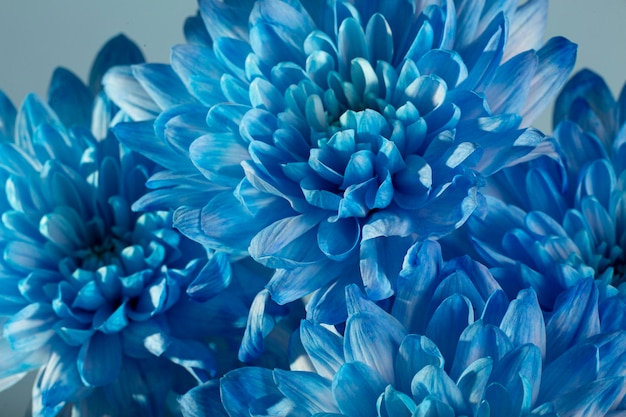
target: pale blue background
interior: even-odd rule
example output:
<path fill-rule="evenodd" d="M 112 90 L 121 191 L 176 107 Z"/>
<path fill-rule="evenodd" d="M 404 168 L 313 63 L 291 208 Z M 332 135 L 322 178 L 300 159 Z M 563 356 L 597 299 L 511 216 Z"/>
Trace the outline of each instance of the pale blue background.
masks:
<path fill-rule="evenodd" d="M 96 52 L 107 39 L 122 32 L 139 44 L 150 61 L 167 62 L 171 45 L 183 42 L 182 25 L 185 17 L 195 13 L 197 3 L 193 0 L 0 0 L 0 86 L 18 106 L 26 93 L 32 91 L 45 96 L 50 75 L 56 66 L 63 65 L 85 79 Z M 626 0 L 551 0 L 547 36 L 562 35 L 579 44 L 579 56 L 577 68 L 588 67 L 604 75 L 615 95 L 626 79 Z M 24 404 L 28 398 L 31 379 L 0 395 L 0 417 L 23 416 Z M 549 115 L 544 115 L 537 123 L 539 128 L 550 130 Z"/>

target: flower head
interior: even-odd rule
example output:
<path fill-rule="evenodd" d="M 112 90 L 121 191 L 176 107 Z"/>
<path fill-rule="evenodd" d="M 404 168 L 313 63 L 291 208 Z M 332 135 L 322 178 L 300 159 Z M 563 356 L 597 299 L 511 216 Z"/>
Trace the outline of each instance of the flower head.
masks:
<path fill-rule="evenodd" d="M 108 126 L 126 118 L 101 92 L 95 94 L 70 72 L 60 68 L 53 74 L 48 104 L 33 94 L 27 96 L 18 112 L 0 94 L 0 176 L 2 180 L 0 235 L 1 258 L 0 263 L 0 388 L 6 388 L 31 370 L 39 370 L 33 393 L 33 414 L 40 416 L 55 415 L 67 405 L 83 415 L 164 415 L 169 392 L 181 392 L 223 370 L 216 362 L 217 350 L 209 346 L 212 337 L 225 336 L 214 342 L 229 343 L 228 336 L 241 335 L 242 320 L 248 315 L 246 305 L 262 285 L 256 271 L 245 272 L 245 265 L 230 264 L 227 254 L 208 252 L 173 229 L 170 211 L 133 212 L 130 205 L 145 193 L 145 180 L 159 168 L 152 162 L 121 147 Z M 92 79 L 97 80 L 111 64 L 130 62 L 119 58 L 139 51 L 122 35 L 109 42 L 101 51 L 92 69 Z M 253 275 L 257 283 L 242 290 L 240 281 Z M 237 288 L 225 290 L 231 280 Z"/>
<path fill-rule="evenodd" d="M 575 75 L 567 84 L 556 101 L 554 116 L 554 138 L 560 158 L 555 160 L 545 158 L 504 170 L 490 179 L 490 190 L 495 197 L 489 198 L 486 212 L 469 221 L 469 230 L 478 250 L 490 266 L 499 267 L 498 271 L 512 291 L 529 285 L 536 288 L 542 303 L 548 308 L 560 292 L 588 276 L 601 280 L 607 296 L 626 293 L 624 266 L 626 259 L 626 237 L 625 190 L 626 168 L 623 155 L 626 150 L 626 122 L 624 111 L 626 93 L 622 93 L 616 101 L 600 76 L 586 69 Z"/>
<path fill-rule="evenodd" d="M 221 379 L 219 397 L 212 383 L 195 388 L 182 398 L 185 416 L 213 415 L 219 408 L 216 399 L 220 398 L 229 417 L 253 415 L 342 416 L 527 416 L 570 415 L 603 416 L 615 409 L 623 399 L 626 370 L 622 359 L 626 341 L 625 331 L 602 333 L 594 324 L 598 319 L 598 291 L 592 279 L 581 282 L 564 293 L 553 312 L 542 313 L 534 289 L 525 289 L 512 299 L 508 299 L 485 267 L 467 258 L 456 259 L 450 264 L 443 264 L 437 243 L 428 241 L 412 248 L 405 261 L 402 277 L 408 285 L 398 289 L 399 298 L 417 301 L 412 305 L 393 303 L 390 314 L 364 297 L 355 285 L 346 288 L 346 299 L 349 315 L 344 334 L 339 334 L 326 326 L 306 321 L 302 323 L 300 338 L 305 354 L 291 371 L 247 367 L 230 372 Z M 198 398 L 210 399 L 199 403 Z"/>
<path fill-rule="evenodd" d="M 510 0 L 503 9 L 494 1 L 477 10 L 467 2 L 438 1 L 425 4 L 413 1 L 301 2 L 294 0 L 266 0 L 230 4 L 208 0 L 200 2 L 200 13 L 212 40 L 211 45 L 192 19 L 187 27 L 193 43 L 173 48 L 171 67 L 134 67 L 111 74 L 104 84 L 119 106 L 147 119 L 162 110 L 154 125 L 161 140 L 148 139 L 142 124 L 120 127 L 116 132 L 122 142 L 158 161 L 167 159 L 168 150 L 175 147 L 184 165 L 149 181 L 149 186 L 157 189 L 140 202 L 144 207 L 156 204 L 179 205 L 173 223 L 186 235 L 209 246 L 237 253 L 248 253 L 257 261 L 278 271 L 266 287 L 273 301 L 283 305 L 316 291 L 308 306 L 309 318 L 335 324 L 345 320 L 346 309 L 323 307 L 331 299 L 343 304 L 343 287 L 352 281 L 362 286 L 370 299 L 381 300 L 392 296 L 403 253 L 417 239 L 447 234 L 464 222 L 478 204 L 481 178 L 534 153 L 543 136 L 536 131 L 521 128 L 532 120 L 546 96 L 553 95 L 572 67 L 576 47 L 559 37 L 540 48 L 546 1 L 530 1 L 519 8 Z M 193 187 L 200 188 L 178 203 L 174 198 Z M 139 91 L 146 100 L 139 103 L 128 91 Z"/>

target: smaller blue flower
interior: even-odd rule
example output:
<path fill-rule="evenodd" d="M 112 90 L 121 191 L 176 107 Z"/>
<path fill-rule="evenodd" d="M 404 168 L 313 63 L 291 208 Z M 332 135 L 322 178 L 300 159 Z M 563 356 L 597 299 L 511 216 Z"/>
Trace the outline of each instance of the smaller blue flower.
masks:
<path fill-rule="evenodd" d="M 240 368 L 225 375 L 218 386 L 214 380 L 193 389 L 181 399 L 185 417 L 215 415 L 237 417 L 260 415 L 377 417 L 398 416 L 544 416 L 569 415 L 606 416 L 618 408 L 624 397 L 626 331 L 602 333 L 598 327 L 598 290 L 593 280 L 581 281 L 560 296 L 552 312 L 542 312 L 533 288 L 525 289 L 509 300 L 486 268 L 468 258 L 442 263 L 439 244 L 427 241 L 412 248 L 406 258 L 401 277 L 407 285 L 398 289 L 398 296 L 389 313 L 365 297 L 354 284 L 345 288 L 349 315 L 343 335 L 324 325 L 303 320 L 300 333 L 302 353 L 291 370 L 272 370 L 253 367 Z"/>
<path fill-rule="evenodd" d="M 489 180 L 488 187 L 490 194 L 486 210 L 469 221 L 468 228 L 476 249 L 488 265 L 495 267 L 501 283 L 514 292 L 529 285 L 536 289 L 542 304 L 548 309 L 560 293 L 585 277 L 593 277 L 602 282 L 604 297 L 618 295 L 623 305 L 626 298 L 626 166 L 624 162 L 626 153 L 626 92 L 615 100 L 602 78 L 589 70 L 583 70 L 575 75 L 567 84 L 557 99 L 554 114 L 554 139 L 559 155 L 557 159 L 543 158 L 502 171 Z"/>
<path fill-rule="evenodd" d="M 33 370 L 39 370 L 33 390 L 33 416 L 53 416 L 65 409 L 82 416 L 164 416 L 175 395 L 238 365 L 232 352 L 239 344 L 251 300 L 267 279 L 267 272 L 244 259 L 233 263 L 226 254 L 207 250 L 172 229 L 171 211 L 132 211 L 131 204 L 146 193 L 145 180 L 161 168 L 121 146 L 108 127 L 129 118 L 115 107 L 102 92 L 88 89 L 73 73 L 60 68 L 53 73 L 48 104 L 33 94 L 27 96 L 18 112 L 4 95 L 0 94 L 0 272 L 0 390 L 8 387 Z M 136 46 L 122 35 L 109 42 L 97 56 L 90 80 L 98 86 L 103 73 L 111 64 L 130 64 L 140 55 Z"/>

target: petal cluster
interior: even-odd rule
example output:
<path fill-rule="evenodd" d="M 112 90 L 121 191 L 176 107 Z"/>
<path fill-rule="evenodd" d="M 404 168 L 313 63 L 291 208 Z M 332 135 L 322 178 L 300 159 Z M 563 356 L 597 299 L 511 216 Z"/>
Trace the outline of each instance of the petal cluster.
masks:
<path fill-rule="evenodd" d="M 438 244 L 428 241 L 411 249 L 405 261 L 401 276 L 411 285 L 398 290 L 400 300 L 433 299 L 432 303 L 416 302 L 413 307 L 404 302 L 391 305 L 390 313 L 365 298 L 355 285 L 345 288 L 349 315 L 343 335 L 326 326 L 307 321 L 302 322 L 300 337 L 304 355 L 290 371 L 249 367 L 232 371 L 221 379 L 219 397 L 214 384 L 200 385 L 181 399 L 186 416 L 214 415 L 245 416 L 251 415 L 346 416 L 528 416 L 567 415 L 603 416 L 616 409 L 624 397 L 624 377 L 626 369 L 620 355 L 626 342 L 624 331 L 601 332 L 598 326 L 598 290 L 593 280 L 582 281 L 561 295 L 553 312 L 542 312 L 533 288 L 522 290 L 512 299 L 506 297 L 486 268 L 468 258 L 459 258 L 447 263 L 442 262 Z M 221 398 L 224 408 L 219 410 L 219 401 L 195 402 L 197 397 Z M 576 314 L 576 305 L 586 306 L 585 314 Z"/>
<path fill-rule="evenodd" d="M 468 2 L 437 1 L 347 2 L 316 3 L 287 0 L 265 0 L 232 4 L 208 0 L 200 2 L 200 17 L 187 21 L 188 44 L 172 48 L 171 66 L 134 66 L 118 70 L 105 79 L 106 90 L 121 108 L 149 122 L 121 126 L 115 131 L 122 142 L 169 168 L 148 181 L 153 190 L 137 206 L 175 208 L 174 225 L 191 238 L 213 248 L 251 256 L 260 263 L 277 271 L 267 287 L 273 301 L 283 305 L 315 292 L 307 308 L 310 319 L 336 324 L 346 319 L 346 308 L 323 308 L 325 299 L 343 303 L 343 286 L 356 282 L 373 301 L 391 297 L 404 252 L 418 239 L 445 235 L 463 223 L 479 203 L 483 177 L 542 151 L 542 134 L 526 127 L 563 82 L 574 62 L 575 46 L 562 38 L 554 38 L 541 47 L 547 2 L 531 0 L 518 8 L 516 2 L 485 2 L 478 8 Z M 149 128 L 152 119 L 156 138 Z"/>
<path fill-rule="evenodd" d="M 616 101 L 600 76 L 588 70 L 582 70 L 571 79 L 557 99 L 554 116 L 555 127 L 554 138 L 559 155 L 558 160 L 541 159 L 503 171 L 492 177 L 490 187 L 494 196 L 488 199 L 488 208 L 484 213 L 469 222 L 470 233 L 477 249 L 490 265 L 498 267 L 500 276 L 508 275 L 509 287 L 534 286 L 542 295 L 541 302 L 549 307 L 559 293 L 585 277 L 593 277 L 604 283 L 606 296 L 620 295 L 610 303 L 618 303 L 624 293 L 624 252 L 626 245 L 624 181 L 626 174 L 623 161 L 626 126 L 623 110 L 626 96 L 623 92 Z"/>
<path fill-rule="evenodd" d="M 131 211 L 131 204 L 145 193 L 145 180 L 160 167 L 121 146 L 108 127 L 128 118 L 113 105 L 103 93 L 88 89 L 73 73 L 59 68 L 53 75 L 48 103 L 32 94 L 26 97 L 18 112 L 2 94 L 0 112 L 0 172 L 2 195 L 0 206 L 0 358 L 0 389 L 8 387 L 32 370 L 39 370 L 33 392 L 33 414 L 39 416 L 55 415 L 65 407 L 79 413 L 88 411 L 105 415 L 164 415 L 169 392 L 181 392 L 229 368 L 227 355 L 216 360 L 219 351 L 211 341 L 223 344 L 227 354 L 240 340 L 249 302 L 263 284 L 264 272 L 246 262 L 231 263 L 227 254 L 207 250 L 173 229 L 171 211 Z M 94 80 L 114 63 L 129 64 L 123 58 L 139 51 L 127 38 L 117 37 L 102 49 L 91 73 Z"/>

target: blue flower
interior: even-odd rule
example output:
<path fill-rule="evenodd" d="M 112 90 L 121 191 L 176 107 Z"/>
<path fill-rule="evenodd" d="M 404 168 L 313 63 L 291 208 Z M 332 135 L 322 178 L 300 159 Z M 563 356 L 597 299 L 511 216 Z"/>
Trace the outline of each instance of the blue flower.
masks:
<path fill-rule="evenodd" d="M 604 297 L 619 295 L 617 299 L 610 300 L 612 311 L 619 304 L 626 308 L 625 266 L 626 262 L 626 199 L 624 154 L 626 156 L 626 93 L 622 93 L 617 102 L 600 76 L 588 70 L 583 70 L 575 75 L 567 84 L 557 99 L 554 114 L 554 137 L 560 157 L 556 160 L 544 158 L 502 171 L 490 179 L 489 187 L 494 197 L 488 198 L 487 211 L 469 221 L 469 231 L 478 251 L 490 266 L 498 267 L 497 273 L 512 291 L 528 286 L 536 288 L 543 305 L 549 308 L 558 294 L 586 277 L 594 277 L 603 283 Z M 621 321 L 617 328 L 626 328 L 626 321 Z"/>
<path fill-rule="evenodd" d="M 37 416 L 54 416 L 65 407 L 82 416 L 163 416 L 174 395 L 233 367 L 227 363 L 229 352 L 239 344 L 250 301 L 263 284 L 263 271 L 248 262 L 230 262 L 227 254 L 207 251 L 172 228 L 172 213 L 164 211 L 133 212 L 130 205 L 145 193 L 145 180 L 159 169 L 154 163 L 121 147 L 108 126 L 127 119 L 103 94 L 89 89 L 70 71 L 57 68 L 52 78 L 48 104 L 33 94 L 27 96 L 18 113 L 4 95 L 0 93 L 0 177 L 3 191 L 0 203 L 0 358 L 0 390 L 8 387 L 32 370 L 39 370 L 33 392 L 33 413 Z M 113 64 L 137 63 L 138 48 L 122 35 L 109 42 L 96 58 L 91 78 L 96 88 L 104 71 Z"/>
<path fill-rule="evenodd" d="M 188 44 L 174 47 L 170 66 L 135 66 L 110 72 L 105 81 L 107 91 L 123 109 L 143 119 L 155 118 L 156 140 L 148 123 L 120 126 L 115 133 L 129 147 L 165 165 L 170 170 L 148 181 L 153 190 L 136 207 L 164 206 L 175 209 L 174 225 L 191 238 L 213 248 L 251 256 L 260 263 L 277 271 L 256 303 L 261 307 L 268 298 L 282 306 L 314 292 L 308 306 L 308 316 L 318 322 L 338 323 L 346 319 L 343 293 L 346 283 L 358 283 L 372 300 L 383 300 L 394 294 L 394 281 L 407 248 L 418 239 L 446 235 L 464 222 L 480 201 L 478 190 L 484 176 L 548 149 L 538 145 L 544 137 L 527 126 L 564 81 L 574 62 L 575 46 L 563 38 L 554 38 L 541 47 L 547 1 L 531 1 L 517 9 L 517 1 L 487 2 L 480 9 L 468 2 L 440 1 L 427 5 L 410 1 L 373 2 L 302 2 L 295 0 L 266 0 L 233 4 L 208 0 L 200 2 L 200 13 L 210 37 L 199 29 L 197 17 L 187 22 Z M 268 332 L 267 326 L 249 326 L 249 335 Z M 262 322 L 263 307 L 250 319 Z M 171 154 L 181 163 L 174 167 Z"/>
<path fill-rule="evenodd" d="M 552 312 L 542 312 L 533 288 L 525 289 L 509 300 L 486 268 L 466 257 L 443 263 L 437 242 L 427 241 L 410 249 L 399 279 L 404 282 L 389 313 L 365 297 L 354 284 L 345 288 L 349 314 L 344 333 L 340 334 L 326 326 L 308 321 L 302 323 L 300 337 L 303 354 L 290 370 L 272 370 L 253 367 L 240 368 L 225 375 L 217 387 L 214 381 L 197 387 L 181 398 L 184 416 L 226 415 L 233 417 L 256 415 L 329 416 L 543 416 L 570 415 L 603 416 L 616 409 L 624 399 L 626 331 L 604 333 L 599 330 L 598 289 L 592 279 L 581 281 L 560 296 Z"/>

